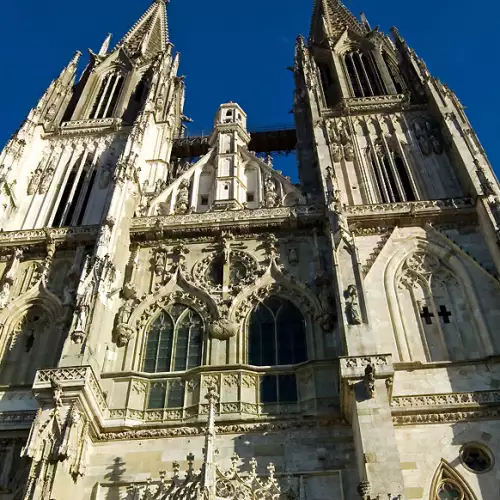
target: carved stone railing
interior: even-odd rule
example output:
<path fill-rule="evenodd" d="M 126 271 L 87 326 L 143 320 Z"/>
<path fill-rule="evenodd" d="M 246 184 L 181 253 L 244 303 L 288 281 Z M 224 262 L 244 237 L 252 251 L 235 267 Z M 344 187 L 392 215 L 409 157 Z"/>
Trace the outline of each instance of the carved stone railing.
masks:
<path fill-rule="evenodd" d="M 343 207 L 345 214 L 349 216 L 365 216 L 370 215 L 377 216 L 385 214 L 393 214 L 406 213 L 410 214 L 426 212 L 444 211 L 462 209 L 466 208 L 469 209 L 475 206 L 474 199 L 467 197 L 454 198 L 435 200 L 393 203 L 383 204 L 355 205 Z"/>
<path fill-rule="evenodd" d="M 427 221 L 435 219 L 445 219 L 449 214 L 453 216 L 460 212 L 465 218 L 465 214 L 475 216 L 475 203 L 473 199 L 468 197 L 446 199 L 384 204 L 357 205 L 345 206 L 343 210 L 349 221 L 349 223 L 355 232 L 356 228 L 367 224 L 372 224 L 376 222 L 378 226 L 397 225 L 402 224 L 406 221 L 412 221 L 420 219 Z"/>
<path fill-rule="evenodd" d="M 500 391 L 485 391 L 420 395 L 404 396 L 397 396 L 392 398 L 391 405 L 394 425 L 409 425 L 433 423 L 455 422 L 500 417 Z"/>
<path fill-rule="evenodd" d="M 271 227 L 282 225 L 290 221 L 316 219 L 324 216 L 324 207 L 310 205 L 272 208 L 263 208 L 252 210 L 247 209 L 236 211 L 215 211 L 203 213 L 180 215 L 158 216 L 134 218 L 131 222 L 131 233 L 145 233 L 160 230 L 167 232 L 183 232 L 187 231 L 198 232 L 212 226 L 221 225 L 228 227 L 236 227 L 240 225 L 260 226 L 264 224 Z"/>
<path fill-rule="evenodd" d="M 193 370 L 180 377 L 178 373 L 168 374 L 159 378 L 155 374 L 149 377 L 136 375 L 106 376 L 105 382 L 116 383 L 123 395 L 128 394 L 125 408 L 111 408 L 107 414 L 110 419 L 141 421 L 145 423 L 173 421 L 196 421 L 204 418 L 208 409 L 205 398 L 209 387 L 216 387 L 218 398 L 216 412 L 223 420 L 227 419 L 283 415 L 307 414 L 311 415 L 338 414 L 339 403 L 336 379 L 336 367 L 333 363 L 312 362 L 292 370 L 276 368 L 270 369 L 232 369 L 214 372 L 212 367 L 204 367 Z M 293 376 L 296 387 L 296 394 L 288 402 L 282 394 L 275 402 L 262 402 L 260 394 L 262 377 L 270 377 L 269 382 L 279 382 L 279 376 Z M 324 389 L 319 393 L 318 388 L 326 379 L 331 389 L 326 395 Z M 178 396 L 173 405 L 169 395 L 174 386 Z"/>
<path fill-rule="evenodd" d="M 391 405 L 393 408 L 408 409 L 415 408 L 453 406 L 479 406 L 487 404 L 500 404 L 500 391 L 480 391 L 476 392 L 453 393 L 407 396 L 398 396 L 393 398 Z"/>
<path fill-rule="evenodd" d="M 397 95 L 388 95 L 376 96 L 358 97 L 344 98 L 339 107 L 331 109 L 324 109 L 322 113 L 324 117 L 339 115 L 339 111 L 344 111 L 364 113 L 369 112 L 371 113 L 380 111 L 384 111 L 382 112 L 401 110 L 410 106 L 408 99 L 405 95 L 401 94 Z"/>
<path fill-rule="evenodd" d="M 30 243 L 40 243 L 46 241 L 48 235 L 57 242 L 66 241 L 88 241 L 97 238 L 99 226 L 91 226 L 67 227 L 37 229 L 14 231 L 0 231 L 0 246 L 6 246 Z"/>
<path fill-rule="evenodd" d="M 377 376 L 384 378 L 394 373 L 394 368 L 392 362 L 392 354 L 382 354 L 380 355 L 374 355 L 358 356 L 344 357 L 340 358 L 340 365 L 341 377 L 344 379 L 358 379 L 363 378 L 366 368 L 370 365 L 375 368 Z"/>
<path fill-rule="evenodd" d="M 33 386 L 33 390 L 36 394 L 48 390 L 52 390 L 55 384 L 64 391 L 69 390 L 81 390 L 87 394 L 90 400 L 95 406 L 102 419 L 107 416 L 108 407 L 105 396 L 94 372 L 90 366 L 60 368 L 40 370 L 37 372 Z"/>
<path fill-rule="evenodd" d="M 120 126 L 122 122 L 122 118 L 102 118 L 98 119 L 79 120 L 64 122 L 61 126 L 61 134 L 67 134 L 100 131 L 107 128 L 115 130 Z"/>

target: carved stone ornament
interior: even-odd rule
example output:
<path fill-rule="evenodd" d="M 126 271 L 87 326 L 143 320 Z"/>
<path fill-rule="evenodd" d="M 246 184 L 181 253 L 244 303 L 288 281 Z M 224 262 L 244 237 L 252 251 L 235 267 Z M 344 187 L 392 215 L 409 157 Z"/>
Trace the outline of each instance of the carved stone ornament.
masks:
<path fill-rule="evenodd" d="M 224 319 L 220 319 L 215 321 L 211 324 L 209 328 L 210 332 L 212 338 L 223 341 L 228 340 L 236 336 L 238 332 L 239 328 L 238 324 Z"/>
<path fill-rule="evenodd" d="M 129 342 L 135 337 L 135 332 L 133 328 L 125 324 L 119 324 L 116 328 L 116 342 L 119 347 L 123 347 L 129 344 Z"/>

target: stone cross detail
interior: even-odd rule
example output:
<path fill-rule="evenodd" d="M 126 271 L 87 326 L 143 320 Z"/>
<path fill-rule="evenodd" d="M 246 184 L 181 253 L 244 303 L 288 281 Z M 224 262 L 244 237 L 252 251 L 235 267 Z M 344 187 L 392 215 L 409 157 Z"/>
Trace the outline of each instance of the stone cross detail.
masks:
<path fill-rule="evenodd" d="M 451 312 L 447 310 L 446 306 L 440 306 L 440 311 L 438 312 L 438 316 L 442 318 L 443 318 L 443 322 L 446 324 L 448 324 L 450 323 L 450 319 L 449 319 L 452 315 L 452 313 Z"/>
<path fill-rule="evenodd" d="M 421 316 L 422 319 L 424 319 L 426 324 L 431 325 L 432 323 L 432 319 L 434 316 L 434 314 L 430 312 L 428 307 L 423 307 L 423 309 L 420 316 Z"/>
<path fill-rule="evenodd" d="M 435 316 L 429 309 L 427 306 L 423 308 L 420 317 L 424 320 L 427 325 L 433 325 L 432 320 Z M 439 309 L 438 316 L 442 318 L 445 324 L 450 324 L 450 318 L 453 314 L 447 310 L 447 307 L 442 305 Z"/>

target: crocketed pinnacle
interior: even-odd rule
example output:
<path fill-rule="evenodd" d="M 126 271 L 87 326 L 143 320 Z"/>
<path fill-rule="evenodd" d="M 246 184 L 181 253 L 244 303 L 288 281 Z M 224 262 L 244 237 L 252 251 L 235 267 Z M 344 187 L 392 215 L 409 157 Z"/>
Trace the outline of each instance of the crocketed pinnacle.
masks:
<path fill-rule="evenodd" d="M 312 40 L 327 36 L 337 38 L 347 29 L 349 29 L 360 34 L 364 34 L 367 30 L 362 24 L 345 6 L 341 0 L 315 0 L 314 5 L 310 36 Z M 326 25 L 327 33 L 324 33 L 324 23 Z"/>
<path fill-rule="evenodd" d="M 118 46 L 124 46 L 133 54 L 140 54 L 147 57 L 152 57 L 165 50 L 169 41 L 168 30 L 168 24 L 166 6 L 169 0 L 155 0 L 152 4 L 134 25 L 118 44 Z"/>

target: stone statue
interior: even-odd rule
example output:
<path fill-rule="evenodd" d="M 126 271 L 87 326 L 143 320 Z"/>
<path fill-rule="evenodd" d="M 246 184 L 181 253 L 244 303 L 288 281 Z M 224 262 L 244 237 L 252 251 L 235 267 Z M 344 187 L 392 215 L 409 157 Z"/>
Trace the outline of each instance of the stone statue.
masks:
<path fill-rule="evenodd" d="M 106 189 L 109 185 L 111 181 L 113 168 L 110 162 L 109 162 L 105 164 L 107 165 L 102 166 L 99 181 L 99 185 L 100 189 Z"/>
<path fill-rule="evenodd" d="M 332 157 L 335 162 L 340 162 L 340 161 L 342 157 L 342 153 L 340 145 L 336 142 L 335 141 L 332 145 Z"/>
<path fill-rule="evenodd" d="M 431 154 L 432 150 L 431 146 L 426 136 L 422 135 L 417 138 L 421 152 L 426 156 L 428 156 Z"/>
<path fill-rule="evenodd" d="M 358 325 L 362 323 L 358 299 L 356 285 L 349 285 L 345 293 L 346 301 L 346 310 L 348 318 L 349 323 L 353 325 Z"/>
<path fill-rule="evenodd" d="M 115 222 L 113 218 L 109 217 L 104 220 L 104 221 L 101 227 L 97 243 L 97 247 L 106 247 L 109 243 L 111 239 L 112 228 L 113 228 Z"/>
<path fill-rule="evenodd" d="M 1 285 L 0 290 L 0 309 L 3 309 L 8 305 L 10 296 L 11 285 L 10 281 L 7 280 Z"/>
<path fill-rule="evenodd" d="M 348 143 L 344 145 L 344 156 L 346 161 L 353 161 L 354 159 L 354 149 L 352 143 L 348 142 Z"/>
<path fill-rule="evenodd" d="M 228 263 L 230 262 L 231 250 L 231 245 L 232 235 L 229 233 L 224 233 L 222 236 L 221 240 L 222 246 L 222 250 L 224 263 Z"/>
<path fill-rule="evenodd" d="M 435 135 L 430 135 L 429 137 L 431 142 L 434 153 L 438 155 L 442 155 L 443 151 L 443 147 L 441 143 Z"/>
<path fill-rule="evenodd" d="M 189 206 L 189 180 L 183 180 L 180 186 L 177 194 L 176 207 L 176 213 L 183 214 L 187 213 Z"/>
<path fill-rule="evenodd" d="M 30 196 L 35 194 L 38 188 L 39 182 L 43 172 L 43 170 L 40 165 L 35 169 L 35 170 L 32 175 L 28 184 L 27 193 Z"/>
<path fill-rule="evenodd" d="M 154 270 L 156 275 L 159 276 L 165 271 L 167 262 L 167 252 L 165 247 L 161 246 L 162 247 L 159 247 L 155 253 L 154 260 Z"/>
<path fill-rule="evenodd" d="M 295 247 L 293 247 L 289 249 L 288 254 L 288 261 L 290 265 L 297 265 L 299 262 L 299 258 L 297 250 Z"/>
<path fill-rule="evenodd" d="M 368 364 L 365 369 L 365 373 L 363 381 L 367 392 L 368 398 L 371 399 L 375 396 L 375 369 L 372 364 Z"/>
<path fill-rule="evenodd" d="M 273 177 L 269 172 L 265 177 L 264 185 L 265 189 L 265 206 L 268 208 L 272 208 L 276 206 L 277 193 L 276 192 L 276 185 L 274 181 Z"/>

